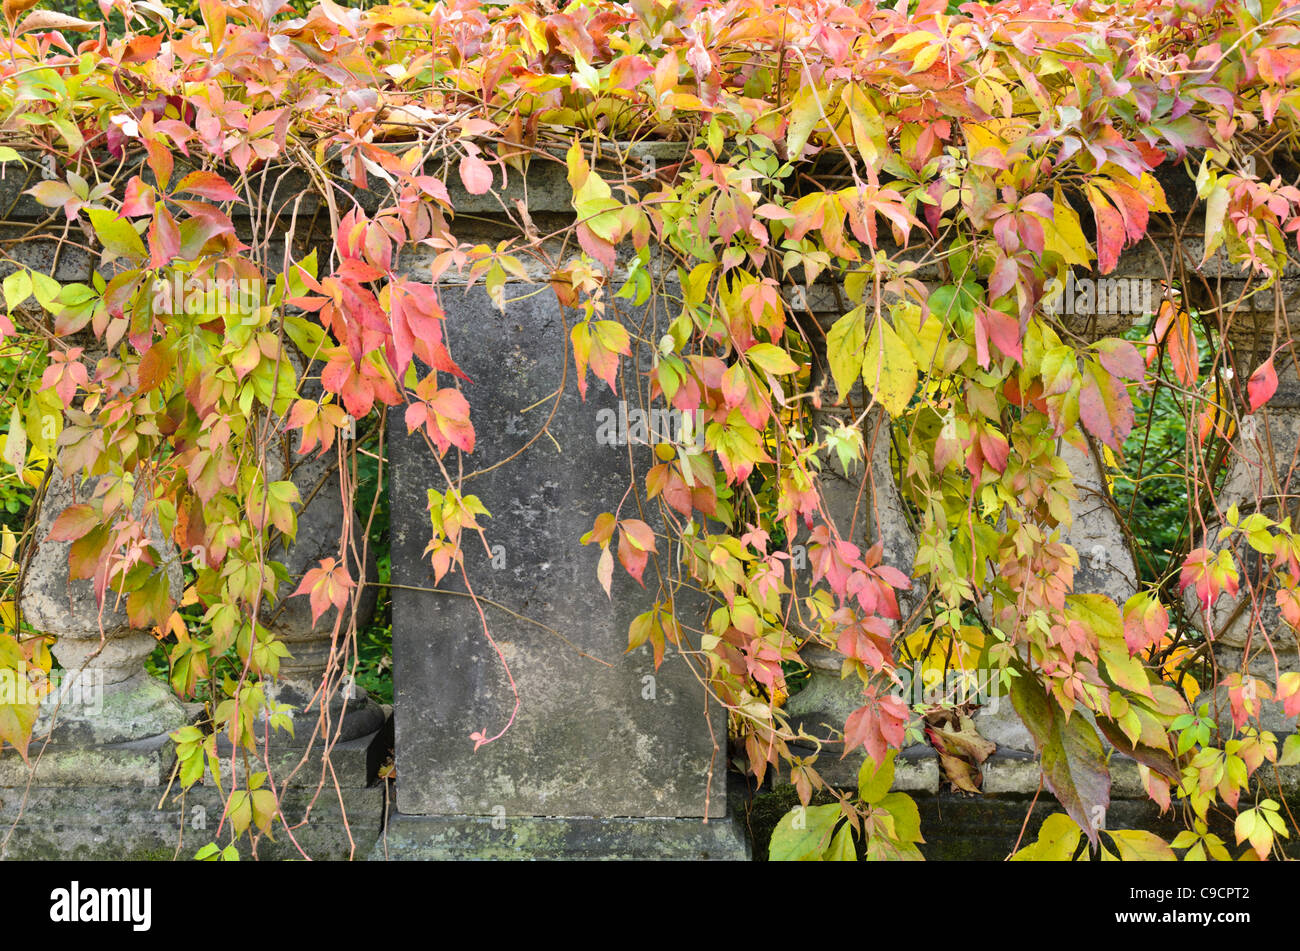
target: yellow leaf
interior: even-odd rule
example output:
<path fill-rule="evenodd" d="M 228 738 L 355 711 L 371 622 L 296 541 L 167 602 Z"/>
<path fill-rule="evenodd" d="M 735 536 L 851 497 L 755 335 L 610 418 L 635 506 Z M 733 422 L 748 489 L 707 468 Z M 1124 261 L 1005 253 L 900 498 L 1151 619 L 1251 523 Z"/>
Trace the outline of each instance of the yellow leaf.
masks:
<path fill-rule="evenodd" d="M 886 51 L 886 55 L 911 49 L 936 39 L 934 35 L 922 30 L 916 30 L 907 33 L 901 37 Z"/>
<path fill-rule="evenodd" d="M 1087 268 L 1091 266 L 1091 249 L 1082 231 L 1078 216 L 1065 199 L 1059 185 L 1054 193 L 1054 218 L 1050 221 L 1043 219 L 1046 250 L 1055 252 L 1069 264 Z"/>
<path fill-rule="evenodd" d="M 922 309 L 914 303 L 904 302 L 895 305 L 890 309 L 896 331 L 907 346 L 920 371 L 928 372 L 934 367 L 943 329 L 942 321 L 933 316 L 921 323 Z"/>
<path fill-rule="evenodd" d="M 1149 831 L 1116 829 L 1107 831 L 1115 845 L 1121 859 L 1127 861 L 1177 861 L 1177 857 L 1166 842 L 1159 836 Z"/>
<path fill-rule="evenodd" d="M 879 113 L 867 94 L 858 86 L 850 84 L 843 91 L 842 98 L 849 115 L 855 145 L 865 161 L 873 164 L 880 155 L 880 145 L 885 143 L 885 134 L 883 124 Z"/>
<path fill-rule="evenodd" d="M 962 133 L 967 145 L 968 155 L 977 156 L 989 148 L 1005 154 L 1009 151 L 1008 142 L 1001 133 L 1013 130 L 1007 129 L 1008 123 L 995 119 L 980 123 L 967 121 L 961 124 Z"/>
<path fill-rule="evenodd" d="M 891 416 L 898 418 L 906 409 L 918 385 L 918 367 L 906 344 L 899 335 L 882 317 L 878 317 L 867 340 L 862 371 L 865 385 Z"/>
<path fill-rule="evenodd" d="M 943 44 L 935 44 L 926 47 L 919 52 L 915 59 L 913 67 L 909 72 L 912 73 L 922 72 L 930 68 L 937 60 L 944 48 Z"/>
<path fill-rule="evenodd" d="M 18 566 L 13 559 L 16 552 L 17 539 L 13 532 L 6 526 L 0 526 L 0 573 L 18 570 Z"/>

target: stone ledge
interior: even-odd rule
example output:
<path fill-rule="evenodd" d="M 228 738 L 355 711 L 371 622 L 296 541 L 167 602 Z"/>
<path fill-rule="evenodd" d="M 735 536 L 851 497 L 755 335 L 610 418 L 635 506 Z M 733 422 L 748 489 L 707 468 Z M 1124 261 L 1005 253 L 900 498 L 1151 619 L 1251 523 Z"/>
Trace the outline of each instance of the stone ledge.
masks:
<path fill-rule="evenodd" d="M 86 785 L 81 787 L 35 786 L 24 796 L 23 790 L 0 790 L 0 842 L 13 829 L 4 858 L 15 860 L 150 860 L 191 859 L 198 848 L 215 838 L 223 803 L 216 789 L 195 786 L 181 796 L 177 786 L 165 800 L 157 789 Z M 331 788 L 315 798 L 309 824 L 293 832 L 298 843 L 312 859 L 338 860 L 367 855 L 379 835 L 384 813 L 384 791 L 381 786 L 358 789 L 343 788 L 342 805 Z M 258 859 L 295 859 L 303 856 L 278 822 L 272 828 L 275 840 L 264 837 L 259 843 Z M 281 801 L 291 824 L 300 820 L 312 797 L 307 790 L 288 789 Z M 252 858 L 246 835 L 239 845 L 241 858 Z M 351 835 L 344 826 L 345 814 Z"/>
<path fill-rule="evenodd" d="M 380 836 L 369 856 L 373 860 L 544 860 L 716 860 L 747 861 L 750 857 L 750 844 L 739 823 L 734 818 L 696 819 L 643 817 L 639 818 L 587 818 L 415 816 L 396 814 L 389 818 L 386 833 Z"/>
<path fill-rule="evenodd" d="M 127 743 L 94 747 L 67 747 L 52 743 L 42 749 L 40 738 L 34 738 L 29 753 L 32 765 L 30 769 L 15 753 L 7 751 L 0 759 L 0 796 L 5 790 L 26 788 L 30 780 L 33 786 L 83 786 L 91 782 L 108 786 L 156 788 L 166 785 L 174 760 L 173 748 L 166 733 L 161 735 Z"/>
<path fill-rule="evenodd" d="M 1003 861 L 1012 853 L 1018 840 L 1021 848 L 1035 841 L 1042 821 L 1062 808 L 1045 792 L 1031 808 L 1030 800 L 1021 797 L 975 796 L 945 793 L 934 797 L 918 798 L 917 803 L 921 818 L 921 830 L 926 840 L 919 847 L 926 860 L 951 861 L 958 860 Z M 1149 801 L 1123 799 L 1112 802 L 1107 814 L 1107 827 L 1114 829 L 1143 829 L 1155 832 L 1168 841 L 1183 827 L 1171 812 L 1162 817 L 1157 806 Z"/>
<path fill-rule="evenodd" d="M 364 736 L 335 743 L 330 750 L 330 763 L 334 772 L 325 774 L 326 787 L 332 787 L 335 778 L 344 787 L 364 787 L 372 785 L 377 781 L 379 769 L 393 749 L 393 726 L 391 716 L 386 713 L 386 720 L 379 730 Z M 290 785 L 302 788 L 315 788 L 320 781 L 323 762 L 324 743 L 319 738 L 310 748 L 290 746 L 290 738 L 281 734 L 273 739 L 268 758 L 276 781 L 280 782 L 301 763 Z M 229 765 L 230 743 L 223 736 L 218 738 L 218 751 L 225 765 Z M 242 758 L 236 757 L 236 774 L 242 777 L 244 773 Z M 253 771 L 264 771 L 267 764 L 258 758 Z M 201 783 L 210 783 L 209 773 L 205 773 Z"/>

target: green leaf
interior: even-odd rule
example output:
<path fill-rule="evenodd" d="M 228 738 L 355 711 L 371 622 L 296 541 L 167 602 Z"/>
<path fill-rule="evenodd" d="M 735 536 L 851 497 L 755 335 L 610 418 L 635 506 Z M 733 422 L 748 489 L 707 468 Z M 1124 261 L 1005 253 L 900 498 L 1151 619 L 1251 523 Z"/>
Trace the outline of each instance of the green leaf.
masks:
<path fill-rule="evenodd" d="M 1102 746 L 1094 727 L 1077 713 L 1067 720 L 1064 713 L 1035 677 L 1019 677 L 1012 684 L 1012 703 L 1033 737 L 1040 753 L 1044 782 L 1069 815 L 1085 832 L 1094 846 L 1099 844 L 1098 830 L 1104 826 L 1105 813 L 1109 806 L 1111 781 Z"/>
<path fill-rule="evenodd" d="M 895 775 L 895 758 L 898 750 L 889 750 L 883 763 L 878 768 L 871 756 L 866 757 L 859 771 L 858 783 L 859 795 L 865 804 L 876 804 L 884 798 L 892 786 Z"/>
<path fill-rule="evenodd" d="M 298 315 L 290 314 L 285 316 L 284 321 L 285 332 L 304 355 L 310 358 L 319 354 L 327 345 L 324 331 L 320 326 Z"/>
<path fill-rule="evenodd" d="M 851 827 L 846 822 L 834 836 L 825 856 L 826 861 L 857 861 L 857 852 L 853 841 Z"/>
<path fill-rule="evenodd" d="M 1278 761 L 1278 766 L 1292 766 L 1300 763 L 1300 734 L 1293 733 L 1287 736 L 1284 742 L 1282 754 Z"/>
<path fill-rule="evenodd" d="M 834 829 L 843 814 L 838 804 L 808 807 L 798 806 L 780 820 L 773 832 L 769 847 L 769 861 L 800 861 L 821 860 L 829 847 Z"/>
<path fill-rule="evenodd" d="M 744 353 L 746 357 L 766 372 L 776 376 L 787 375 L 797 372 L 798 366 L 784 350 L 769 343 L 757 343 Z"/>
<path fill-rule="evenodd" d="M 16 270 L 3 279 L 3 293 L 7 307 L 13 309 L 30 297 L 33 291 L 33 284 L 30 273 L 25 270 Z"/>
<path fill-rule="evenodd" d="M 146 257 L 145 247 L 139 235 L 131 224 L 111 210 L 102 208 L 93 208 L 86 210 L 97 237 L 106 249 L 116 255 L 139 259 Z"/>
<path fill-rule="evenodd" d="M 887 810 L 894 819 L 895 837 L 898 842 L 909 843 L 925 842 L 920 830 L 920 821 L 919 810 L 914 800 L 904 792 L 892 792 L 882 798 L 878 805 Z"/>

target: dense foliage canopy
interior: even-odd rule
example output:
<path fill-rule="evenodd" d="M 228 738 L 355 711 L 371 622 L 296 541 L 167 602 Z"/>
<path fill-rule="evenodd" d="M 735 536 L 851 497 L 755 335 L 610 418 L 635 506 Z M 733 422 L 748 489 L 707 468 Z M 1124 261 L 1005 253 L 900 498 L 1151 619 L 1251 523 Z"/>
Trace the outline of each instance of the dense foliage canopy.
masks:
<path fill-rule="evenodd" d="M 481 420 L 444 328 L 456 320 L 439 282 L 478 281 L 505 307 L 508 283 L 544 277 L 567 308 L 574 384 L 627 389 L 705 421 L 703 441 L 663 446 L 621 509 L 572 530 L 602 550 L 598 583 L 609 589 L 616 561 L 655 595 L 628 633 L 628 649 L 677 645 L 729 711 L 745 769 L 788 775 L 806 804 L 823 784 L 806 734 L 783 713 L 786 678 L 810 643 L 838 651 L 862 695 L 833 754 L 866 748 L 861 787 L 778 827 L 774 856 L 915 857 L 922 833 L 910 798 L 887 791 L 912 712 L 896 687 L 908 659 L 995 673 L 1040 748 L 1045 785 L 1068 814 L 1024 854 L 1045 859 L 1088 841 L 1128 857 L 1173 855 L 1150 833 L 1102 833 L 1111 787 L 1102 738 L 1136 759 L 1149 796 L 1186 817 L 1189 858 L 1230 854 L 1206 823 L 1225 814 L 1259 858 L 1278 849 L 1290 823 L 1260 783 L 1263 763 L 1300 761 L 1300 749 L 1256 728 L 1263 703 L 1300 713 L 1300 674 L 1218 670 L 1202 645 L 1215 602 L 1245 593 L 1255 652 L 1272 650 L 1259 598 L 1267 588 L 1290 624 L 1300 623 L 1300 539 L 1277 508 L 1219 512 L 1213 497 L 1242 420 L 1267 403 L 1292 355 L 1280 282 L 1300 230 L 1300 190 L 1287 178 L 1300 100 L 1300 14 L 1273 0 L 962 4 L 820 0 L 607 0 L 349 8 L 324 0 L 302 16 L 275 0 L 199 3 L 192 21 L 153 1 L 101 0 L 102 23 L 5 2 L 0 44 L 0 162 L 49 213 L 48 228 L 0 241 L 9 261 L 0 326 L 4 479 L 30 496 L 56 471 L 95 478 L 93 497 L 60 517 L 53 536 L 73 541 L 72 572 L 170 638 L 170 680 L 179 695 L 209 697 L 210 728 L 177 733 L 181 784 L 220 769 L 215 734 L 256 756 L 264 691 L 285 650 L 259 620 L 282 580 L 270 546 L 294 531 L 300 491 L 266 462 L 291 435 L 294 454 L 335 453 L 354 493 L 357 420 L 421 431 L 444 478 L 430 489 L 431 558 L 438 576 L 457 570 L 486 513 L 464 483 Z M 1100 446 L 1117 479 L 1144 479 L 1134 397 L 1144 407 L 1161 398 L 1193 438 L 1151 450 L 1188 478 L 1186 526 L 1143 564 L 1144 588 L 1125 603 L 1073 588 L 1080 555 L 1066 540 L 1075 492 L 1059 441 Z M 1092 333 L 1051 306 L 1072 273 L 1109 275 L 1142 244 L 1159 249 L 1167 274 L 1152 310 L 1147 349 Z M 835 523 L 822 490 L 830 468 L 861 473 L 892 428 L 896 477 L 918 541 L 914 564 L 880 543 L 870 492 L 853 525 Z M 458 237 L 457 202 L 495 197 L 538 163 L 564 163 L 574 218 L 534 222 L 525 202 L 502 197 L 493 215 L 517 236 L 493 247 Z M 48 639 L 20 625 L 14 611 L 32 519 L 4 530 L 1 662 L 36 679 L 49 668 Z M 1227 345 L 1253 313 L 1198 271 L 1217 254 L 1278 303 L 1262 354 Z M 298 590 L 317 613 L 350 604 L 366 539 L 344 531 L 339 554 L 308 573 Z M 256 297 L 236 313 L 157 306 L 157 288 L 178 278 L 244 281 Z M 256 778 L 231 786 L 220 837 L 266 834 L 277 817 L 277 797 Z M 35 237 L 58 256 L 80 248 L 99 261 L 89 282 L 60 282 L 19 252 Z M 1161 185 L 1181 165 L 1204 214 L 1204 247 Z M 190 584 L 174 604 L 150 524 L 187 554 Z M 0 705 L 0 737 L 26 755 L 35 706 Z M 1184 661 L 1232 698 L 1228 718 L 1197 708 Z M 706 630 L 685 627 L 674 603 L 695 588 L 714 601 Z M 680 142 L 679 161 L 642 162 L 638 142 Z M 338 663 L 355 662 L 355 629 L 339 611 Z M 650 322 L 630 325 L 622 311 L 654 296 L 664 304 Z M 810 312 L 819 287 L 842 302 L 832 323 Z M 805 544 L 812 583 L 794 578 L 790 551 Z M 413 247 L 433 249 L 427 274 L 403 269 Z M 504 721 L 465 741 L 490 744 L 510 725 Z M 1247 549 L 1261 571 L 1241 577 Z"/>

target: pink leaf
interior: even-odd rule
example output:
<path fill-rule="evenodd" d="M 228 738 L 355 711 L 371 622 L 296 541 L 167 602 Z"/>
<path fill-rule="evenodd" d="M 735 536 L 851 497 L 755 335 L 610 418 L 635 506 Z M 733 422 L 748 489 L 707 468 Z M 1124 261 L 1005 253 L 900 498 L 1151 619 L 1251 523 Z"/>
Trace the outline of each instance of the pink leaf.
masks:
<path fill-rule="evenodd" d="M 479 156 L 467 155 L 461 162 L 459 166 L 459 173 L 465 188 L 470 194 L 479 195 L 486 193 L 492 186 L 493 178 L 491 170 Z"/>

